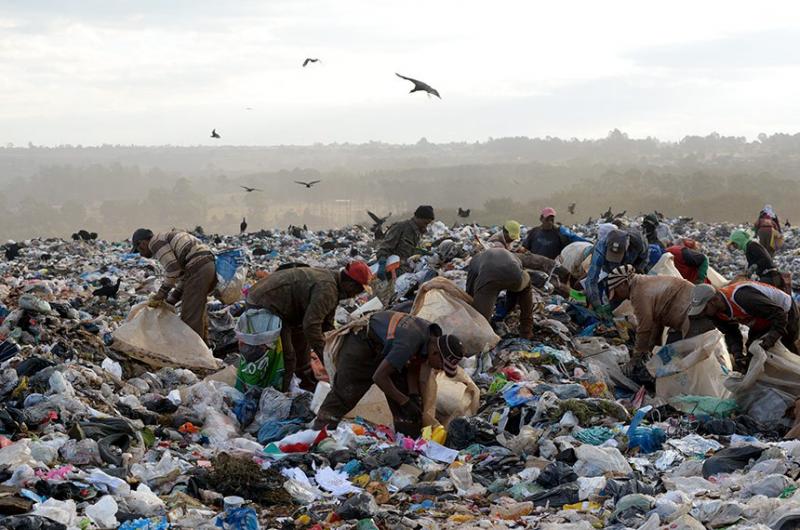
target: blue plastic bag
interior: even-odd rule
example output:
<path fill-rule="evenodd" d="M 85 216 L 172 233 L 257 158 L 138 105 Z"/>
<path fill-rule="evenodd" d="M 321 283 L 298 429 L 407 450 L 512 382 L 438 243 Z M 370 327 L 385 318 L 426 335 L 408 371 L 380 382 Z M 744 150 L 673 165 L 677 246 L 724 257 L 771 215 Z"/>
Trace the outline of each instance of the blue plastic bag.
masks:
<path fill-rule="evenodd" d="M 647 427 L 643 427 L 639 426 L 645 416 L 652 408 L 652 406 L 646 406 L 638 410 L 634 416 L 628 429 L 627 434 L 629 441 L 629 448 L 639 447 L 643 453 L 651 453 L 661 449 L 666 439 L 666 434 L 661 428 Z"/>
<path fill-rule="evenodd" d="M 226 530 L 260 530 L 257 514 L 253 508 L 233 508 L 228 510 L 217 518 L 216 526 Z"/>
<path fill-rule="evenodd" d="M 266 421 L 260 428 L 257 434 L 258 441 L 261 445 L 280 440 L 289 435 L 304 429 L 304 422 L 299 419 L 295 418 L 288 420 L 276 420 Z"/>
<path fill-rule="evenodd" d="M 144 518 L 126 521 L 118 527 L 118 530 L 166 530 L 170 527 L 166 517 L 163 517 L 156 521 Z"/>

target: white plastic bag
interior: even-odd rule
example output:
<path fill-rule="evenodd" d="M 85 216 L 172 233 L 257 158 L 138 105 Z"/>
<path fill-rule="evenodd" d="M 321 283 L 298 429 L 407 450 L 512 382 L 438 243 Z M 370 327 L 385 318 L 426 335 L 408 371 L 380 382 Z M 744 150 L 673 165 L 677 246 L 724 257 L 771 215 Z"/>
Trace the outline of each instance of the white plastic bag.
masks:
<path fill-rule="evenodd" d="M 280 336 L 282 328 L 282 320 L 277 316 L 264 309 L 250 309 L 240 316 L 236 324 L 235 333 L 237 340 L 251 346 L 262 346 L 260 345 L 272 346 Z"/>
<path fill-rule="evenodd" d="M 654 266 L 650 270 L 647 274 L 654 275 L 664 275 L 678 278 L 682 278 L 682 276 L 675 266 L 674 263 L 674 257 L 670 252 L 665 252 Z"/>
<path fill-rule="evenodd" d="M 211 370 L 220 368 L 221 363 L 213 357 L 212 353 L 200 336 L 188 326 L 168 307 L 149 308 L 145 302 L 133 307 L 126 321 L 113 332 L 114 341 L 111 348 L 126 354 L 135 359 L 157 368 L 170 367 Z"/>
<path fill-rule="evenodd" d="M 215 260 L 215 265 L 217 277 L 217 284 L 214 295 L 227 306 L 240 300 L 243 296 L 243 290 L 248 272 L 246 251 L 243 249 L 234 249 L 216 255 Z"/>
<path fill-rule="evenodd" d="M 647 364 L 647 369 L 656 379 L 656 396 L 665 399 L 680 395 L 709 396 L 725 399 L 730 397 L 730 392 L 725 385 L 725 381 L 732 369 L 732 365 L 723 334 L 714 329 L 700 335 L 675 342 L 666 346 L 654 348 L 653 354 Z"/>

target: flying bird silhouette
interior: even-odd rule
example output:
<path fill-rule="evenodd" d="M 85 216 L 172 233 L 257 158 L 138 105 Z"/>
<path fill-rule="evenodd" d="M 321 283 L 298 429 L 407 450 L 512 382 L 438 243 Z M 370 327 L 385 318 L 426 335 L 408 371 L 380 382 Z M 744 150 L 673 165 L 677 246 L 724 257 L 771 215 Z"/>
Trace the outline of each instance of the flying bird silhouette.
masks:
<path fill-rule="evenodd" d="M 240 233 L 244 234 L 246 232 L 247 226 L 246 218 L 244 216 L 240 225 Z"/>
<path fill-rule="evenodd" d="M 576 203 L 571 203 L 568 207 L 568 212 L 572 215 L 574 215 L 575 211 Z"/>
<path fill-rule="evenodd" d="M 212 129 L 212 130 L 210 137 L 212 138 L 214 138 L 218 139 L 222 137 L 216 132 L 216 129 Z"/>
<path fill-rule="evenodd" d="M 398 73 L 395 74 L 402 79 L 412 82 L 414 84 L 414 88 L 408 93 L 413 93 L 419 91 L 423 91 L 440 99 L 441 97 L 437 90 L 433 88 L 429 85 L 421 81 L 410 78 L 402 75 Z"/>
<path fill-rule="evenodd" d="M 320 180 L 316 180 L 314 181 L 309 182 L 297 181 L 293 181 L 296 183 L 304 186 L 309 189 L 316 184 L 322 181 Z"/>
<path fill-rule="evenodd" d="M 471 209 L 463 209 L 460 207 L 458 207 L 458 216 L 462 218 L 466 218 L 470 217 Z"/>
<path fill-rule="evenodd" d="M 310 63 L 315 63 L 319 62 L 319 59 L 317 58 L 306 58 L 303 63 L 302 66 L 305 67 Z"/>
<path fill-rule="evenodd" d="M 373 227 L 372 225 L 371 230 L 377 239 L 382 239 L 384 234 L 382 228 L 386 221 L 391 217 L 392 213 L 390 212 L 389 214 L 382 218 L 370 211 L 366 211 L 370 217 L 374 222 Z"/>
<path fill-rule="evenodd" d="M 104 277 L 100 279 L 101 287 L 95 289 L 92 294 L 99 297 L 116 298 L 121 282 L 121 278 L 118 278 L 116 284 L 112 284 L 110 279 L 108 277 Z"/>
<path fill-rule="evenodd" d="M 245 189 L 247 193 L 249 193 L 255 191 L 261 192 L 262 190 L 257 188 L 249 187 L 240 185 L 241 188 Z"/>

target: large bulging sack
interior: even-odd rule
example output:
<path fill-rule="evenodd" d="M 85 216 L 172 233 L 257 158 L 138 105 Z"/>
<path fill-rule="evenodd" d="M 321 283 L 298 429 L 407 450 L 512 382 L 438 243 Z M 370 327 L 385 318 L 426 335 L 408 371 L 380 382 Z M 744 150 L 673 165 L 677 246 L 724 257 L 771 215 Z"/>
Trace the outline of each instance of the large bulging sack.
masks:
<path fill-rule="evenodd" d="M 438 277 L 427 282 L 421 286 L 413 304 L 411 314 L 439 325 L 445 334 L 453 334 L 460 339 L 465 349 L 466 356 L 472 356 L 492 349 L 500 340 L 484 317 L 471 306 L 471 298 L 448 279 L 442 277 Z"/>
<path fill-rule="evenodd" d="M 214 370 L 220 368 L 221 362 L 214 358 L 212 353 L 200 336 L 184 323 L 174 311 L 167 307 L 149 308 L 145 302 L 133 307 L 125 322 L 113 332 L 114 341 L 111 347 L 137 360 L 156 368 L 167 367 Z"/>
<path fill-rule="evenodd" d="M 678 278 L 682 278 L 681 274 L 674 265 L 674 257 L 670 252 L 665 252 L 647 274 L 654 275 L 661 275 L 670 276 Z"/>
<path fill-rule="evenodd" d="M 270 387 L 280 390 L 283 384 L 284 372 L 284 362 L 281 339 L 282 321 L 279 317 L 263 309 L 250 309 L 240 316 L 237 322 L 235 332 L 236 337 L 239 342 L 239 351 L 241 356 L 237 370 L 236 383 L 236 389 L 245 392 L 254 387 L 262 389 Z"/>
<path fill-rule="evenodd" d="M 665 399 L 681 395 L 709 396 L 724 399 L 730 397 L 730 392 L 725 385 L 725 381 L 732 368 L 730 357 L 722 333 L 714 329 L 700 335 L 675 342 L 666 346 L 654 348 L 653 354 L 647 364 L 647 369 L 656 379 L 656 396 Z"/>

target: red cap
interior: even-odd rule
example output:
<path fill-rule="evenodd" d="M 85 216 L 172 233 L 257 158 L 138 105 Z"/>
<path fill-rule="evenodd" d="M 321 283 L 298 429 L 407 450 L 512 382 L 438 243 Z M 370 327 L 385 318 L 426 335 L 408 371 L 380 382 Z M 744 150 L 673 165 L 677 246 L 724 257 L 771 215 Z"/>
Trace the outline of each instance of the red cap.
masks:
<path fill-rule="evenodd" d="M 541 214 L 540 214 L 542 218 L 546 218 L 551 216 L 555 217 L 556 215 L 556 211 L 554 208 L 550 207 L 546 207 L 541 210 Z"/>
<path fill-rule="evenodd" d="M 345 267 L 344 272 L 350 278 L 362 285 L 368 285 L 371 277 L 371 272 L 368 265 L 362 261 L 352 261 Z"/>

